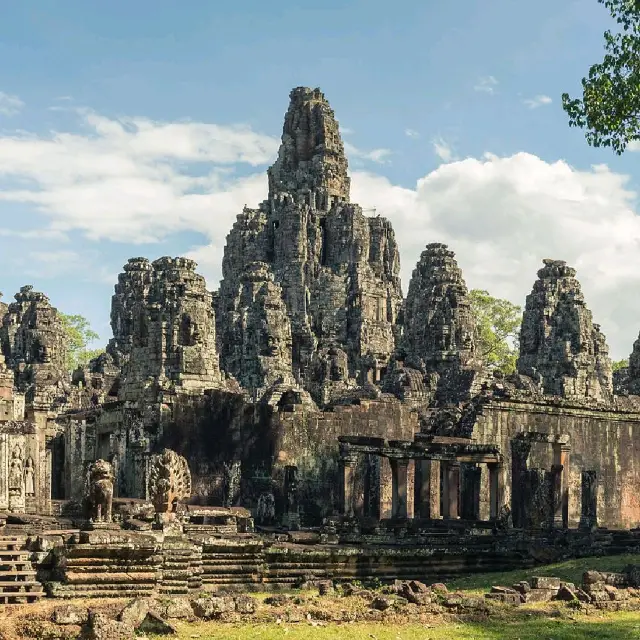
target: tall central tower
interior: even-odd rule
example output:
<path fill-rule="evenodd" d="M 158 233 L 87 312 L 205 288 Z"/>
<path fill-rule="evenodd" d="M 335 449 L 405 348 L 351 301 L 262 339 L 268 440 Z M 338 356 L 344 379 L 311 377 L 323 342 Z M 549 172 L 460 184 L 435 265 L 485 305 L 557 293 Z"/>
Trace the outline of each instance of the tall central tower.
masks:
<path fill-rule="evenodd" d="M 320 90 L 298 87 L 291 92 L 278 157 L 268 171 L 269 198 L 256 209 L 244 208 L 227 238 L 223 262 L 223 274 L 216 311 L 222 367 L 237 377 L 243 385 L 259 393 L 275 382 L 265 372 L 278 372 L 279 381 L 291 380 L 311 390 L 318 387 L 317 372 L 333 371 L 333 382 L 349 386 L 378 381 L 395 347 L 395 326 L 402 300 L 399 276 L 399 255 L 392 227 L 384 218 L 367 218 L 360 207 L 349 202 L 350 180 L 347 174 L 348 163 L 333 110 Z"/>

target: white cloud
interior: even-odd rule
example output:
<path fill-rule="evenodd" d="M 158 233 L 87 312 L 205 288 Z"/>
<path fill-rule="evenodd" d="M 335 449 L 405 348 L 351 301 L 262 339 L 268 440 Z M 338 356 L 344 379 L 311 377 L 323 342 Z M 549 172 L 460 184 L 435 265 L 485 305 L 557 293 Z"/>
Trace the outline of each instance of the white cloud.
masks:
<path fill-rule="evenodd" d="M 367 151 L 362 150 L 347 142 L 344 142 L 345 153 L 346 153 L 348 157 L 369 161 L 381 164 L 388 162 L 387 158 L 393 153 L 390 149 L 380 148 Z"/>
<path fill-rule="evenodd" d="M 483 92 L 489 94 L 494 94 L 496 88 L 498 84 L 498 80 L 493 76 L 489 75 L 489 76 L 480 77 L 477 82 L 474 86 L 474 90 L 478 92 Z"/>
<path fill-rule="evenodd" d="M 537 108 L 541 106 L 547 105 L 552 103 L 552 98 L 546 95 L 540 94 L 532 98 L 524 99 L 523 102 L 528 108 L 533 109 Z"/>
<path fill-rule="evenodd" d="M 421 251 L 428 242 L 445 242 L 454 250 L 470 288 L 486 288 L 494 295 L 507 298 L 521 305 L 530 291 L 543 258 L 563 259 L 576 268 L 588 305 L 607 337 L 615 358 L 627 357 L 640 328 L 640 299 L 628 292 L 640 289 L 640 218 L 633 209 L 635 194 L 628 189 L 626 177 L 612 172 L 604 166 L 597 166 L 588 171 L 578 171 L 561 161 L 548 163 L 526 152 L 502 158 L 489 154 L 481 159 L 470 159 L 443 165 L 420 180 L 414 190 L 394 186 L 385 178 L 371 174 L 354 174 L 352 200 L 366 206 L 376 206 L 378 211 L 393 222 L 401 251 L 404 290 Z"/>
<path fill-rule="evenodd" d="M 414 138 L 419 138 L 421 134 L 417 131 L 413 129 L 408 128 L 406 129 L 405 130 L 405 134 L 407 137 Z"/>
<path fill-rule="evenodd" d="M 447 163 L 452 161 L 456 159 L 452 145 L 445 140 L 441 137 L 432 140 L 432 145 L 435 153 L 443 162 Z"/>
<path fill-rule="evenodd" d="M 15 115 L 21 110 L 24 105 L 23 101 L 17 96 L 0 91 L 0 115 L 9 116 Z"/>
<path fill-rule="evenodd" d="M 525 152 L 508 157 L 486 156 L 458 161 L 453 157 L 417 182 L 415 188 L 401 187 L 370 171 L 352 171 L 352 200 L 391 219 L 401 248 L 403 289 L 425 244 L 436 241 L 446 242 L 456 253 L 469 287 L 482 288 L 522 305 L 544 257 L 563 259 L 576 268 L 595 321 L 601 323 L 616 358 L 626 357 L 640 328 L 640 298 L 628 292 L 640 289 L 640 224 L 626 178 L 601 165 L 581 172 L 560 161 L 549 163 Z M 84 134 L 56 133 L 45 139 L 25 134 L 0 138 L 0 220 L 6 203 L 23 202 L 36 206 L 49 223 L 34 231 L 0 230 L 0 236 L 47 241 L 25 253 L 24 270 L 47 275 L 88 272 L 87 265 L 99 263 L 100 244 L 73 251 L 58 244 L 69 231 L 91 239 L 109 239 L 127 243 L 135 256 L 135 243 L 165 239 L 179 231 L 199 231 L 206 239 L 191 251 L 212 289 L 217 287 L 226 235 L 244 204 L 255 206 L 266 196 L 267 182 L 263 166 L 249 175 L 239 176 L 232 170 L 237 163 L 257 167 L 273 159 L 279 140 L 241 127 L 223 127 L 200 123 L 158 123 L 143 119 L 111 120 L 86 111 L 82 116 L 87 130 Z M 113 279 L 114 264 L 105 264 L 101 278 Z M 201 173 L 196 177 L 190 169 L 196 162 Z"/>

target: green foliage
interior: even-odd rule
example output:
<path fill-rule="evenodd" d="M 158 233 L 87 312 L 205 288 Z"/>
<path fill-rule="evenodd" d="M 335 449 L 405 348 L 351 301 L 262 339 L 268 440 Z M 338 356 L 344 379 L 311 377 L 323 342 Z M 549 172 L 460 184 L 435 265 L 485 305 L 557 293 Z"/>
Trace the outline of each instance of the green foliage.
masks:
<path fill-rule="evenodd" d="M 91 329 L 89 322 L 86 318 L 80 315 L 71 315 L 59 313 L 67 338 L 67 369 L 73 370 L 80 365 L 85 364 L 102 353 L 104 349 L 88 349 L 88 344 L 93 341 L 99 339 L 99 335 Z"/>
<path fill-rule="evenodd" d="M 583 99 L 572 99 L 566 92 L 562 97 L 563 108 L 569 116 L 569 124 L 586 130 L 585 134 L 588 144 L 597 147 L 610 147 L 620 155 L 631 141 L 640 139 L 640 0 L 597 0 L 607 8 L 619 27 L 617 32 L 606 31 L 604 35 L 606 53 L 602 62 L 591 66 L 587 77 L 582 79 Z"/>
<path fill-rule="evenodd" d="M 629 362 L 628 359 L 623 359 L 621 360 L 612 362 L 612 371 L 616 371 L 629 366 Z"/>
<path fill-rule="evenodd" d="M 522 311 L 520 307 L 506 300 L 492 297 L 487 291 L 475 289 L 469 292 L 469 297 L 476 324 L 476 347 L 480 356 L 486 365 L 498 369 L 507 374 L 515 371 L 518 353 L 520 328 L 522 317 Z"/>

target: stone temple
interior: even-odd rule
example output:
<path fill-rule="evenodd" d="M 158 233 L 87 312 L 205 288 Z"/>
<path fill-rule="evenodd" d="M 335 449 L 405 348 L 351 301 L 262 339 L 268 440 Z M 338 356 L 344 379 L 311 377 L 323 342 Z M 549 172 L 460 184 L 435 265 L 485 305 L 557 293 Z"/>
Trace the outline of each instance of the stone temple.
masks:
<path fill-rule="evenodd" d="M 298 87 L 291 92 L 278 157 L 268 171 L 268 199 L 239 213 L 226 239 L 219 290 L 211 292 L 193 261 L 183 258 L 131 258 L 120 273 L 111 304 L 112 337 L 101 356 L 73 372 L 66 371 L 66 344 L 59 314 L 44 295 L 25 285 L 10 304 L 0 303 L 0 522 L 9 536 L 22 537 L 49 596 L 113 595 L 126 565 L 130 593 L 184 593 L 200 587 L 292 584 L 325 563 L 324 575 L 389 577 L 455 572 L 453 559 L 468 570 L 509 567 L 531 560 L 521 549 L 555 545 L 565 553 L 604 553 L 598 531 L 616 531 L 616 548 L 640 549 L 640 441 L 640 339 L 634 344 L 628 368 L 613 375 L 606 341 L 587 306 L 574 269 L 561 260 L 543 259 L 524 308 L 517 372 L 507 377 L 484 367 L 475 345 L 474 320 L 467 288 L 453 251 L 441 243 L 426 243 L 403 297 L 398 248 L 391 223 L 351 202 L 347 160 L 334 113 L 320 90 Z M 132 543 L 136 550 L 136 572 L 126 563 Z M 356 574 L 349 573 L 354 553 L 362 559 Z M 87 559 L 110 557 L 104 566 Z"/>

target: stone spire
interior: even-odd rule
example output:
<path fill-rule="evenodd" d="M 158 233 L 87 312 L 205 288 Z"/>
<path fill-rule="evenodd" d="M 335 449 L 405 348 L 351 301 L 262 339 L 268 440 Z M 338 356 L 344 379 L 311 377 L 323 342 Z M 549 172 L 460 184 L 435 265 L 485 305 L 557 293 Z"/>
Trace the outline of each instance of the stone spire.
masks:
<path fill-rule="evenodd" d="M 545 259 L 543 268 L 538 271 L 538 278 L 526 300 L 520 339 L 520 354 L 517 365 L 518 372 L 541 381 L 544 393 L 574 399 L 610 400 L 613 392 L 612 377 L 612 367 L 605 338 L 598 325 L 593 323 L 591 311 L 587 307 L 574 268 L 568 267 L 565 261 Z"/>
<path fill-rule="evenodd" d="M 27 394 L 27 401 L 51 407 L 57 403 L 63 402 L 70 385 L 70 374 L 67 368 L 67 337 L 60 317 L 56 308 L 52 307 L 47 296 L 42 293 L 34 291 L 32 286 L 28 285 L 22 287 L 15 297 L 15 301 L 8 306 L 0 330 L 0 340 L 7 364 L 16 374 L 16 386 Z"/>
<path fill-rule="evenodd" d="M 431 243 L 423 251 L 411 278 L 405 305 L 404 334 L 404 348 L 408 362 L 426 372 L 442 372 L 454 365 L 468 365 L 475 357 L 474 324 L 469 301 L 467 288 L 453 252 L 445 244 Z"/>
<path fill-rule="evenodd" d="M 320 90 L 299 87 L 291 90 L 289 107 L 285 117 L 281 144 L 277 160 L 268 171 L 269 197 L 271 202 L 288 194 L 297 202 L 302 201 L 319 210 L 330 210 L 332 201 L 349 202 L 350 180 L 346 173 L 348 165 L 334 112 Z"/>
<path fill-rule="evenodd" d="M 399 252 L 391 224 L 384 218 L 366 216 L 358 205 L 349 203 L 349 183 L 346 158 L 333 112 L 319 89 L 296 88 L 292 91 L 290 107 L 286 115 L 279 157 L 269 171 L 270 198 L 256 209 L 244 208 L 227 237 L 223 261 L 223 278 L 218 296 L 216 313 L 222 366 L 229 373 L 244 380 L 261 378 L 246 378 L 238 354 L 247 349 L 238 347 L 229 336 L 238 335 L 240 319 L 248 314 L 269 323 L 277 319 L 278 313 L 259 313 L 255 306 L 262 303 L 276 309 L 275 295 L 280 295 L 291 325 L 291 359 L 283 358 L 276 368 L 281 371 L 289 367 L 295 381 L 309 390 L 322 382 L 314 378 L 318 355 L 339 350 L 347 355 L 346 378 L 377 383 L 396 347 L 396 322 L 402 301 L 399 276 Z M 252 270 L 251 263 L 261 263 L 260 271 L 268 271 L 276 287 L 269 286 L 268 296 L 246 295 L 246 274 Z M 278 327 L 265 328 L 265 335 L 277 335 Z M 244 332 L 242 340 L 252 339 Z"/>
<path fill-rule="evenodd" d="M 195 272 L 196 263 L 190 259 L 163 257 L 151 263 L 143 258 L 132 258 L 119 276 L 112 302 L 111 321 L 114 337 L 106 350 L 122 368 L 119 398 L 126 401 L 152 405 L 160 402 L 160 393 L 164 391 L 195 393 L 218 386 L 222 380 L 216 347 L 215 320 L 212 303 L 212 295 L 207 291 L 204 278 Z"/>

